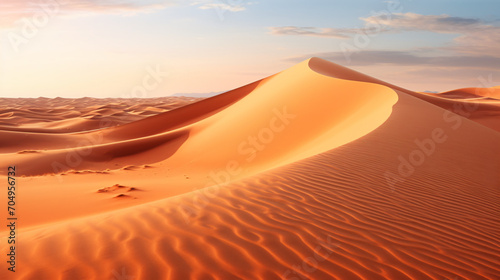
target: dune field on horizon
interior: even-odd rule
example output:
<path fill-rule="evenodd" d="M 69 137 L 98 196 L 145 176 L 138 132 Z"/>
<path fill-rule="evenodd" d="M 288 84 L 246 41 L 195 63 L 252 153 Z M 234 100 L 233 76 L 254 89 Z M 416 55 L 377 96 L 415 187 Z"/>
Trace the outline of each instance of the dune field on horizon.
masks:
<path fill-rule="evenodd" d="M 8 270 L 11 246 L 7 241 L 12 234 L 8 224 L 0 229 L 2 261 L 0 279 L 33 280 L 280 279 L 417 280 L 497 280 L 500 275 L 500 87 L 452 89 L 438 93 L 412 91 L 314 56 L 271 76 L 209 98 L 167 97 L 146 99 L 50 98 L 0 98 L 0 181 L 16 188 L 16 223 L 15 274 Z M 9 196 L 2 193 L 0 205 L 9 205 Z M 7 221 L 9 212 L 5 208 L 0 215 L 1 221 Z"/>

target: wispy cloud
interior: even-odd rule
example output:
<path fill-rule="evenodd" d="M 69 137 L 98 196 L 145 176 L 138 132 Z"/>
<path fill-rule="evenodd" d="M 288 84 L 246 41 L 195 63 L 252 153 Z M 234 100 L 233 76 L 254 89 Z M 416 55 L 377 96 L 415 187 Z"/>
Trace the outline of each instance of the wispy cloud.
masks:
<path fill-rule="evenodd" d="M 213 9 L 234 12 L 238 12 L 246 10 L 246 6 L 253 4 L 255 3 L 241 0 L 196 0 L 190 5 L 197 6 L 201 9 Z"/>
<path fill-rule="evenodd" d="M 409 66 L 428 66 L 450 68 L 476 68 L 497 70 L 500 63 L 500 57 L 491 56 L 487 55 L 479 56 L 449 55 L 451 56 L 425 56 L 417 55 L 409 51 L 362 51 L 356 54 L 356 59 L 351 61 L 350 66 L 369 66 L 385 64 L 386 65 Z M 289 58 L 288 60 L 295 63 L 313 56 L 319 57 L 336 62 L 341 62 L 345 61 L 344 52 L 325 52 L 323 53 L 316 53 L 298 57 Z"/>
<path fill-rule="evenodd" d="M 113 14 L 132 15 L 138 13 L 144 13 L 156 11 L 177 4 L 178 0 L 148 0 L 144 1 L 134 0 L 47 0 L 35 0 L 31 1 L 21 0 L 3 0 L 0 3 L 0 28 L 12 26 L 18 20 L 24 18 L 30 18 L 40 14 L 53 12 L 57 10 L 58 14 L 65 16 L 78 16 L 92 14 Z"/>
<path fill-rule="evenodd" d="M 276 35 L 294 35 L 311 36 L 322 37 L 337 38 L 342 39 L 349 38 L 352 32 L 344 29 L 328 28 L 305 27 L 289 26 L 282 27 L 270 27 L 269 29 L 271 34 Z"/>
<path fill-rule="evenodd" d="M 454 39 L 455 45 L 443 48 L 464 53 L 479 55 L 488 55 L 500 57 L 500 26 L 498 26 L 484 22 L 478 19 L 459 17 L 455 17 L 447 15 L 423 15 L 412 13 L 406 13 L 402 14 L 395 14 L 389 18 L 382 18 L 378 16 L 363 18 L 366 23 L 379 24 L 392 30 L 401 32 L 404 31 L 426 31 L 444 34 L 458 34 L 459 36 Z"/>
<path fill-rule="evenodd" d="M 425 31 L 444 34 L 458 34 L 454 41 L 454 45 L 448 46 L 443 46 L 442 49 L 449 50 L 474 55 L 488 55 L 500 57 L 500 26 L 477 19 L 460 17 L 455 17 L 447 15 L 424 15 L 412 13 L 397 13 L 389 15 L 376 15 L 364 18 L 361 18 L 367 26 L 376 27 L 375 30 L 363 28 L 329 28 L 307 27 L 290 26 L 282 27 L 270 27 L 270 33 L 276 35 L 288 35 L 311 36 L 336 38 L 340 39 L 349 38 L 357 34 L 371 32 L 387 33 L 388 32 L 394 33 L 410 31 Z"/>
<path fill-rule="evenodd" d="M 201 9 L 219 9 L 234 12 L 244 11 L 246 8 L 240 5 L 234 6 L 228 5 L 230 4 L 220 3 L 205 3 L 207 4 L 202 4 L 198 7 Z"/>
<path fill-rule="evenodd" d="M 413 13 L 397 13 L 389 16 L 385 15 L 376 15 L 365 18 L 360 18 L 367 23 L 377 24 L 392 28 L 395 30 L 422 30 L 440 33 L 462 33 L 470 31 L 473 28 L 484 27 L 485 25 L 479 19 L 475 19 L 459 17 L 454 17 L 447 15 L 424 15 Z"/>

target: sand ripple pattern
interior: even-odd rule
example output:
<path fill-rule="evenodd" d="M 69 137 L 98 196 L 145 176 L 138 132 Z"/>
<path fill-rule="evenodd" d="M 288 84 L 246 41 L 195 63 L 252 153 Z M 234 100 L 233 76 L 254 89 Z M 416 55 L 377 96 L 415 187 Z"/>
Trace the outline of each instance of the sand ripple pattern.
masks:
<path fill-rule="evenodd" d="M 157 202 L 26 232 L 21 236 L 19 279 L 301 279 L 500 279 L 499 259 L 500 246 L 499 188 L 491 188 L 487 197 L 478 190 L 486 187 L 459 177 L 426 174 L 428 180 L 403 184 L 395 191 L 385 185 L 383 176 L 376 175 L 386 163 L 358 141 L 348 145 L 288 166 L 220 188 L 210 188 Z M 367 173 L 364 168 L 373 168 L 375 172 Z M 439 183 L 445 179 L 450 183 L 445 186 Z"/>

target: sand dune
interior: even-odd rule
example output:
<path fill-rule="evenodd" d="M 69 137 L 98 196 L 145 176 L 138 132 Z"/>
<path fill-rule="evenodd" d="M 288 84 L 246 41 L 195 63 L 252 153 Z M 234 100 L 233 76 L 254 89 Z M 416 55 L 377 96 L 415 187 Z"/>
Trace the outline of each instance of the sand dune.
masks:
<path fill-rule="evenodd" d="M 500 99 L 500 88 L 490 87 L 492 88 L 466 88 L 449 91 L 436 94 L 434 95 L 448 98 L 467 99 L 476 99 L 491 100 L 495 101 Z"/>
<path fill-rule="evenodd" d="M 79 196 L 82 191 L 91 193 L 104 182 L 109 185 L 115 184 L 116 176 L 127 165 L 156 164 L 156 168 L 142 173 L 150 179 L 137 186 L 145 189 L 158 190 L 164 194 L 177 194 L 189 192 L 196 188 L 225 183 L 299 160 L 344 144 L 370 132 L 385 121 L 390 114 L 397 97 L 395 92 L 379 85 L 329 78 L 311 70 L 307 61 L 272 77 L 215 97 L 168 112 L 135 122 L 85 133 L 57 134 L 40 133 L 27 135 L 16 132 L 10 138 L 10 146 L 5 144 L 4 149 L 17 150 L 37 149 L 38 153 L 5 153 L 5 157 L 0 159 L 0 164 L 8 165 L 11 161 L 22 167 L 17 174 L 21 176 L 45 176 L 51 183 L 52 192 L 63 193 L 84 202 Z M 26 223 L 46 221 L 54 221 L 111 209 L 113 205 L 98 205 L 94 207 L 81 207 L 80 203 L 68 204 L 57 195 L 45 200 L 43 209 L 26 207 L 27 215 Z M 85 180 L 85 186 L 81 186 L 80 178 L 71 178 L 73 174 L 66 174 L 62 179 L 62 173 L 85 170 L 112 171 L 115 176 L 93 176 Z M 79 186 L 80 191 L 56 190 L 60 180 L 69 181 Z M 164 197 L 148 191 L 142 199 L 131 203 L 139 204 Z M 35 187 L 27 200 L 34 201 L 48 189 Z M 139 180 L 136 174 L 121 174 L 123 180 Z M 101 201 L 91 195 L 87 204 L 94 205 Z M 214 146 L 209 149 L 205 147 L 209 142 Z"/>
<path fill-rule="evenodd" d="M 200 100 L 199 98 L 177 97 L 164 97 L 166 98 L 142 99 L 99 99 L 91 98 L 69 99 L 62 98 L 50 99 L 45 98 L 29 99 L 18 98 L 12 99 L 4 98 L 0 98 L 0 131 L 10 131 L 56 133 L 63 133 L 78 132 L 103 128 L 136 121 L 169 110 L 175 109 Z"/>
<path fill-rule="evenodd" d="M 18 272 L 0 271 L 2 279 L 96 279 L 500 279 L 500 222 L 498 201 L 500 197 L 500 134 L 498 129 L 500 106 L 493 100 L 484 100 L 480 90 L 463 90 L 433 95 L 409 91 L 314 57 L 276 75 L 223 94 L 172 110 L 164 103 L 125 104 L 120 100 L 111 100 L 106 104 L 85 99 L 89 111 L 84 112 L 69 100 L 56 100 L 60 104 L 51 112 L 36 109 L 37 104 L 54 102 L 46 99 L 33 101 L 29 116 L 24 106 L 32 104 L 27 101 L 2 105 L 0 113 L 7 122 L 19 112 L 18 124 L 1 130 L 1 166 L 16 163 L 23 190 L 18 254 Z M 104 119 L 119 115 L 120 121 L 96 130 L 80 128 L 64 133 L 57 117 L 77 111 L 86 116 L 95 114 Z M 135 120 L 142 112 L 155 115 Z M 31 124 L 19 130 L 24 119 Z M 456 115 L 458 103 L 465 111 Z M 43 119 L 39 124 L 29 121 Z M 1 231 L 2 239 L 9 233 Z M 6 241 L 0 247 L 4 253 Z"/>

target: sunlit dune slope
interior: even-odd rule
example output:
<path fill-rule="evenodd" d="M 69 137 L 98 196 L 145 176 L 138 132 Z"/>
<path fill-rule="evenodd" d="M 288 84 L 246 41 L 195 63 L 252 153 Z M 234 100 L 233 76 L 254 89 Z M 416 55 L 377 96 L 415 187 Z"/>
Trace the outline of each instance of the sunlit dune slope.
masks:
<path fill-rule="evenodd" d="M 362 136 L 381 124 L 390 114 L 392 105 L 397 99 L 395 92 L 380 85 L 335 79 L 319 74 L 308 67 L 309 60 L 274 76 L 225 94 L 211 98 L 168 112 L 132 123 L 91 132 L 57 135 L 11 132 L 16 135 L 5 135 L 10 139 L 3 148 L 12 152 L 34 147 L 41 152 L 26 154 L 11 154 L 7 157 L 25 167 L 20 174 L 32 176 L 54 173 L 51 162 L 64 162 L 69 149 L 75 149 L 82 154 L 92 150 L 74 170 L 99 169 L 104 170 L 118 163 L 120 168 L 126 165 L 153 163 L 168 159 L 167 163 L 178 166 L 189 165 L 191 169 L 200 169 L 204 171 L 226 165 L 230 160 L 239 162 L 250 172 L 256 172 L 294 161 L 333 148 Z M 157 156 L 144 156 L 146 151 Z M 205 148 L 208 142 L 213 146 L 209 149 Z M 67 171 L 59 167 L 58 172 Z"/>

